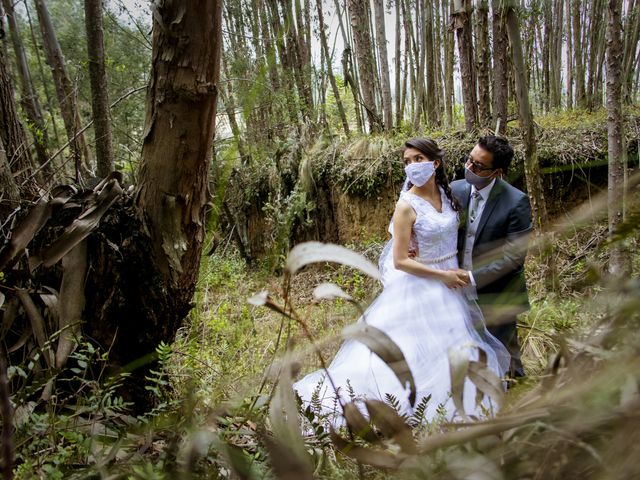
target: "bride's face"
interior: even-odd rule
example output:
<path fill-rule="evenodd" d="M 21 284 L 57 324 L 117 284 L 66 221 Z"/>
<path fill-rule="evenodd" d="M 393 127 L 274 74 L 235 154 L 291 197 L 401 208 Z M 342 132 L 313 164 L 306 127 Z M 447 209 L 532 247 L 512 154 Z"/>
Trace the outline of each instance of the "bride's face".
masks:
<path fill-rule="evenodd" d="M 414 163 L 419 163 L 432 161 L 421 151 L 415 148 L 409 147 L 404 150 L 403 155 L 404 166 Z M 437 169 L 440 163 L 438 159 L 434 161 L 434 167 Z"/>

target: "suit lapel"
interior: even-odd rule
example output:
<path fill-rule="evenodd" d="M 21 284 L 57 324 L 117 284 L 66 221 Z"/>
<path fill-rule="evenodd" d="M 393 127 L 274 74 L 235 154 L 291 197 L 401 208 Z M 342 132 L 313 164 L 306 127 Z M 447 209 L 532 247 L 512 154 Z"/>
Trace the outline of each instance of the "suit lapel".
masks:
<path fill-rule="evenodd" d="M 459 199 L 462 209 L 466 212 L 468 209 L 470 199 L 471 185 L 465 182 L 465 184 L 462 188 L 462 194 Z"/>
<path fill-rule="evenodd" d="M 476 240 L 479 238 L 493 210 L 498 202 L 499 196 L 502 191 L 504 187 L 503 182 L 500 178 L 496 178 L 496 182 L 491 190 L 489 197 L 486 203 L 481 217 L 477 228 L 475 236 Z M 468 204 L 468 198 L 467 201 Z"/>

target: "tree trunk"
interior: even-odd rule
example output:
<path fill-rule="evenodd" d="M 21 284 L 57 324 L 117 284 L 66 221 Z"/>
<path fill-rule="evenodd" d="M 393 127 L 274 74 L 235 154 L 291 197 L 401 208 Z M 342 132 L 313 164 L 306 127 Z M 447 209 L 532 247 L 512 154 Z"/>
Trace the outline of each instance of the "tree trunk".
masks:
<path fill-rule="evenodd" d="M 434 10 L 432 2 L 426 2 L 424 6 L 424 14 L 425 20 L 424 27 L 424 36 L 426 80 L 425 105 L 427 116 L 427 122 L 430 127 L 439 125 L 439 115 L 437 111 L 438 85 L 436 74 L 436 56 L 438 55 L 436 47 L 434 43 Z"/>
<path fill-rule="evenodd" d="M 574 82 L 573 71 L 573 51 L 572 30 L 571 7 L 571 0 L 566 0 L 565 6 L 566 24 L 566 39 L 567 79 L 566 81 L 567 109 L 573 109 L 573 86 Z"/>
<path fill-rule="evenodd" d="M 444 35 L 444 80 L 445 100 L 444 104 L 446 121 L 446 126 L 453 126 L 454 121 L 453 112 L 453 105 L 455 104 L 454 83 L 454 46 L 455 42 L 453 32 L 451 28 L 446 28 Z M 451 7 L 452 3 L 447 0 L 443 0 L 442 5 L 442 19 L 451 18 L 453 11 Z"/>
<path fill-rule="evenodd" d="M 506 20 L 503 15 L 504 10 L 500 6 L 502 0 L 493 0 L 492 6 L 493 14 L 492 28 L 493 36 L 493 53 L 494 57 L 493 68 L 493 117 L 496 136 L 506 131 L 507 122 L 508 104 L 508 38 L 506 28 Z"/>
<path fill-rule="evenodd" d="M 608 7 L 606 37 L 606 72 L 607 76 L 606 87 L 606 100 L 608 135 L 608 216 L 609 238 L 612 239 L 618 227 L 623 221 L 623 204 L 625 191 L 624 178 L 624 140 L 621 91 L 622 83 L 623 46 L 621 33 L 622 29 L 621 18 L 621 0 L 608 0 Z M 609 271 L 616 276 L 622 276 L 629 272 L 630 259 L 623 247 L 623 243 L 619 240 L 611 244 L 610 249 Z"/>
<path fill-rule="evenodd" d="M 478 118 L 476 98 L 476 81 L 475 72 L 473 67 L 474 61 L 472 37 L 471 14 L 472 9 L 471 0 L 454 0 L 454 10 L 453 17 L 454 27 L 457 36 L 460 61 L 460 67 L 462 82 L 462 89 L 466 131 L 471 132 L 475 130 L 478 122 Z"/>
<path fill-rule="evenodd" d="M 401 71 L 402 71 L 402 67 L 401 28 L 401 16 L 400 1 L 395 1 L 395 57 L 394 61 L 395 67 L 395 103 L 396 107 L 395 114 L 395 123 L 396 127 L 400 127 L 403 119 L 403 89 Z"/>
<path fill-rule="evenodd" d="M 572 24 L 573 28 L 574 66 L 574 74 L 576 86 L 576 106 L 583 109 L 587 107 L 585 83 L 585 73 L 582 46 L 583 42 L 581 20 L 581 0 L 572 0 Z"/>
<path fill-rule="evenodd" d="M 35 193 L 37 185 L 31 177 L 32 171 L 32 161 L 29 149 L 29 144 L 22 125 L 18 117 L 14 96 L 14 88 L 8 70 L 6 59 L 4 55 L 4 49 L 0 48 L 0 136 L 5 152 L 10 171 L 14 173 L 20 186 L 20 190 L 26 193 Z"/>
<path fill-rule="evenodd" d="M 491 122 L 491 115 L 490 106 L 491 102 L 490 91 L 490 53 L 488 27 L 488 0 L 480 0 L 476 9 L 477 29 L 476 68 L 478 73 L 478 106 L 479 122 L 481 127 L 488 127 Z"/>
<path fill-rule="evenodd" d="M 8 19 L 12 42 L 16 58 L 16 64 L 20 80 L 21 87 L 23 108 L 28 120 L 32 124 L 34 142 L 37 159 L 39 164 L 44 166 L 44 170 L 48 177 L 53 175 L 53 170 L 48 162 L 48 154 L 47 149 L 48 141 L 48 137 L 41 109 L 36 92 L 34 88 L 25 50 L 20 35 L 19 25 L 16 19 L 12 0 L 1 0 L 3 5 Z"/>
<path fill-rule="evenodd" d="M 384 20 L 384 7 L 383 0 L 374 0 L 375 18 L 375 31 L 376 39 L 379 55 L 379 65 L 381 81 L 382 95 L 383 116 L 384 130 L 391 131 L 393 127 L 392 105 L 390 81 L 388 56 L 387 53 L 387 43 Z"/>
<path fill-rule="evenodd" d="M 114 168 L 111 126 L 109 114 L 109 106 L 107 82 L 105 64 L 105 58 L 103 34 L 103 19 L 102 14 L 103 4 L 102 0 L 85 0 L 85 19 L 87 38 L 87 45 L 92 104 L 96 151 L 97 177 L 106 178 Z"/>
<path fill-rule="evenodd" d="M 326 60 L 327 68 L 327 73 L 334 97 L 345 135 L 349 138 L 350 132 L 348 121 L 341 98 L 339 90 L 332 68 L 332 61 L 330 52 L 328 46 L 325 29 L 324 19 L 321 0 L 316 0 L 318 17 L 319 33 L 322 51 Z"/>
<path fill-rule="evenodd" d="M 373 57 L 371 39 L 367 19 L 367 10 L 364 0 L 349 0 L 349 9 L 351 24 L 354 34 L 354 38 L 362 98 L 363 105 L 366 111 L 371 133 L 376 133 L 381 131 L 381 125 L 380 118 L 375 104 L 374 81 L 375 70 L 373 64 Z"/>
<path fill-rule="evenodd" d="M 75 161 L 77 177 L 82 173 L 89 173 L 89 168 L 91 156 L 83 133 L 75 133 L 80 131 L 80 119 L 77 107 L 75 90 L 68 75 L 63 54 L 56 36 L 52 21 L 44 0 L 34 0 L 43 39 L 43 43 L 49 65 L 51 69 L 64 123 L 72 155 Z"/>
<path fill-rule="evenodd" d="M 137 205 L 143 213 L 152 240 L 151 249 L 169 294 L 186 307 L 190 302 L 195 289 L 205 231 L 205 209 L 209 199 L 208 184 L 208 171 L 214 137 L 221 50 L 221 2 L 217 0 L 193 0 L 188 5 L 181 0 L 165 0 L 154 16 L 152 68 L 147 98 L 147 110 L 138 187 L 136 193 Z"/>
<path fill-rule="evenodd" d="M 2 194 L 0 197 L 0 224 L 4 224 L 4 222 L 9 213 L 19 205 L 20 199 L 20 190 L 14 178 L 10 168 L 4 143 L 0 136 L 0 187 Z"/>
<path fill-rule="evenodd" d="M 514 0 L 506 0 L 506 24 L 512 52 L 515 86 L 516 84 L 516 94 L 519 112 L 519 117 L 525 150 L 525 172 L 527 188 L 531 203 L 534 225 L 538 228 L 547 224 L 547 215 L 540 175 L 532 111 L 529 102 L 528 91 L 518 18 L 516 11 L 513 6 Z"/>
<path fill-rule="evenodd" d="M 627 16 L 624 31 L 624 50 L 622 80 L 623 98 L 624 103 L 629 104 L 633 103 L 633 91 L 634 70 L 633 66 L 637 63 L 636 53 L 640 39 L 640 3 L 635 0 L 630 0 L 628 3 Z"/>

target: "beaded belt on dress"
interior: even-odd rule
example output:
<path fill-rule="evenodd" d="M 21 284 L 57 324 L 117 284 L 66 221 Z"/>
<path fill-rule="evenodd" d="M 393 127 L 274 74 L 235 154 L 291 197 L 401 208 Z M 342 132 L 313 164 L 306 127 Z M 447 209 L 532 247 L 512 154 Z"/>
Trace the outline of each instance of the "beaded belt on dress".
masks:
<path fill-rule="evenodd" d="M 426 264 L 432 264 L 439 263 L 457 256 L 457 250 L 449 254 L 436 258 L 432 259 L 421 257 L 416 257 L 415 260 L 421 263 Z"/>

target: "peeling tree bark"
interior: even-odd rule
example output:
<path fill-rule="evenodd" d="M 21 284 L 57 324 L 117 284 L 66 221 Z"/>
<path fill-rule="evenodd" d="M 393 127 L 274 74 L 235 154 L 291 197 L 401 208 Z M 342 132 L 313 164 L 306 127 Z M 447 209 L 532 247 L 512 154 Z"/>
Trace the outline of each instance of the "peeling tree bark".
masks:
<path fill-rule="evenodd" d="M 212 153 L 221 51 L 221 2 L 214 0 L 194 0 L 188 4 L 180 0 L 166 0 L 156 8 L 154 16 L 152 69 L 148 94 L 143 147 L 136 201 L 143 214 L 152 239 L 152 253 L 169 292 L 180 303 L 188 304 L 194 292 L 205 229 L 205 208 L 209 199 L 208 184 L 208 168 Z"/>

